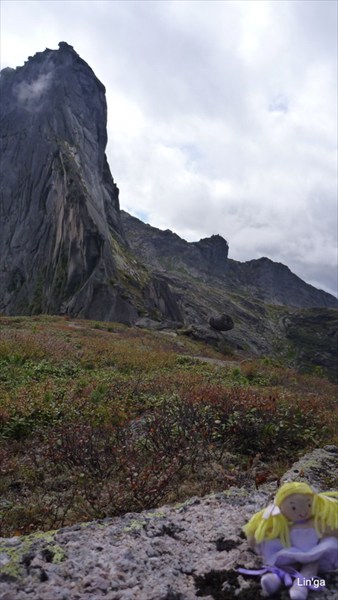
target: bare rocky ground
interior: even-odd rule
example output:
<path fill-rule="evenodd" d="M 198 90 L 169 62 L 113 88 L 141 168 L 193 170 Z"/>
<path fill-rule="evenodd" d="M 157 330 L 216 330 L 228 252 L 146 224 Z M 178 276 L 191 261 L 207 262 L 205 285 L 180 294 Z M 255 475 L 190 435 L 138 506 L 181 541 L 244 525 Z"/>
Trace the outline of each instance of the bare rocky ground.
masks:
<path fill-rule="evenodd" d="M 248 547 L 241 529 L 254 512 L 264 507 L 275 494 L 277 483 L 269 483 L 257 489 L 232 488 L 225 492 L 201 498 L 193 498 L 181 505 L 164 507 L 152 511 L 67 527 L 58 531 L 0 540 L 0 600 L 190 600 L 201 598 L 208 600 L 252 600 L 261 598 L 258 577 L 242 576 L 235 570 L 239 567 L 259 568 L 260 560 Z M 332 488 L 337 480 L 338 447 L 328 446 L 304 456 L 281 480 L 307 480 L 317 491 Z M 337 597 L 338 573 L 326 574 L 327 589 L 320 592 L 310 592 L 309 599 L 333 600 Z M 289 598 L 285 589 L 278 597 L 282 600 Z"/>

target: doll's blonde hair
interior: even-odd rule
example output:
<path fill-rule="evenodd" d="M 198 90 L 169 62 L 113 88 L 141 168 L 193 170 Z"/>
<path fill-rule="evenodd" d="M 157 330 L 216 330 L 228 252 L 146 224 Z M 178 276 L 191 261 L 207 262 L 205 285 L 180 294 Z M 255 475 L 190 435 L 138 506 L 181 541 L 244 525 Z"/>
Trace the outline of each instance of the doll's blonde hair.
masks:
<path fill-rule="evenodd" d="M 293 494 L 300 494 L 309 495 L 313 497 L 312 508 L 312 516 L 314 519 L 314 526 L 320 538 L 326 529 L 331 529 L 333 530 L 338 528 L 338 492 L 326 492 L 315 494 L 308 484 L 301 482 L 290 482 L 283 485 L 278 491 L 274 500 L 274 506 L 279 507 L 286 498 Z M 287 518 L 281 513 L 273 515 L 271 510 L 270 515 L 266 515 L 266 509 L 263 509 L 254 515 L 243 530 L 248 537 L 253 537 L 257 543 L 275 538 L 279 538 L 284 546 L 290 546 L 289 528 L 290 524 Z"/>

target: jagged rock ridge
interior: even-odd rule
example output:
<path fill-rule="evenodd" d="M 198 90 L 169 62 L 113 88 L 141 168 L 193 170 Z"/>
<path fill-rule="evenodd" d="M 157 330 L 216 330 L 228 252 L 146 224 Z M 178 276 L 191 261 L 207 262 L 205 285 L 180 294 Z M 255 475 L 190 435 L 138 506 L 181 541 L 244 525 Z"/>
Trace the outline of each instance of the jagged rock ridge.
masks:
<path fill-rule="evenodd" d="M 141 256 L 146 265 L 155 272 L 179 274 L 204 281 L 208 281 L 212 284 L 216 282 L 224 287 L 225 293 L 234 292 L 243 293 L 264 302 L 275 305 L 283 305 L 301 308 L 338 308 L 338 300 L 333 296 L 306 283 L 290 271 L 288 267 L 280 263 L 275 262 L 265 257 L 245 262 L 236 261 L 228 258 L 229 244 L 219 235 L 215 235 L 197 242 L 188 243 L 170 230 L 163 231 L 147 224 L 121 210 L 122 222 L 129 241 L 136 254 Z"/>

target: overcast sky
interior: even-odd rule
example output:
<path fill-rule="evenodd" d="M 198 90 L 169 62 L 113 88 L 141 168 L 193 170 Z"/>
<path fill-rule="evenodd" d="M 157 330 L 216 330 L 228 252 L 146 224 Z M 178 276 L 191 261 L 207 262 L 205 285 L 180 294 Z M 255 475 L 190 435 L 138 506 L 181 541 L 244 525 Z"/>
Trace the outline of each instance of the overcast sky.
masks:
<path fill-rule="evenodd" d="M 196 1 L 192 0 L 121 1 L 1 0 L 1 67 L 22 65 L 28 56 L 66 40 L 86 60 L 106 87 L 108 107 L 108 158 L 113 176 L 120 190 L 120 207 L 156 227 L 175 231 L 190 242 L 219 232 L 229 242 L 231 258 L 243 261 L 265 256 L 287 265 L 307 282 L 336 294 L 337 260 L 337 4 L 335 0 Z"/>

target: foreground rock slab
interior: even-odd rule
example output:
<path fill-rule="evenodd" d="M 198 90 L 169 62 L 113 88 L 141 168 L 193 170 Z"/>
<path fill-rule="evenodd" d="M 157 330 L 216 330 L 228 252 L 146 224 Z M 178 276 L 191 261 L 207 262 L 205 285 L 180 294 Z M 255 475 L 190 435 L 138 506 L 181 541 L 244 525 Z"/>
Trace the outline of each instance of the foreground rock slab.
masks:
<path fill-rule="evenodd" d="M 269 483 L 259 489 L 232 488 L 225 492 L 201 498 L 193 498 L 181 505 L 163 507 L 157 510 L 68 527 L 58 531 L 0 540 L 0 600 L 192 600 L 200 597 L 209 600 L 251 600 L 262 598 L 258 578 L 245 577 L 237 573 L 237 567 L 256 568 L 260 566 L 259 558 L 249 550 L 241 528 L 254 512 L 265 506 L 277 489 L 276 483 Z M 338 449 L 332 445 L 307 455 L 284 476 L 283 480 L 305 480 L 318 489 L 328 489 L 327 481 L 333 482 L 337 475 Z M 326 578 L 327 590 L 310 593 L 309 599 L 335 600 L 338 587 L 338 574 L 328 574 Z M 284 590 L 279 597 L 284 600 L 289 596 Z"/>

